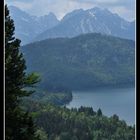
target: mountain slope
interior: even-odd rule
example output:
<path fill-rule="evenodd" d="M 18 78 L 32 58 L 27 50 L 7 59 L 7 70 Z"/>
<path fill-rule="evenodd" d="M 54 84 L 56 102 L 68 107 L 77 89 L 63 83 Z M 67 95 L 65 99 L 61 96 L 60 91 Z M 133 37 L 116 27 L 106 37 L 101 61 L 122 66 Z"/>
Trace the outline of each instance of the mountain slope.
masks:
<path fill-rule="evenodd" d="M 73 37 L 82 34 L 89 33 L 93 33 L 93 32 L 106 34 L 120 37 L 134 40 L 134 36 L 135 26 L 133 23 L 134 22 L 129 22 L 123 19 L 116 14 L 111 13 L 111 12 L 106 9 L 101 9 L 96 7 L 85 11 L 81 9 L 73 11 L 73 12 L 67 14 L 61 21 L 58 25 L 51 29 L 47 30 L 36 37 L 34 40 L 41 40 L 49 38 L 64 37 Z"/>
<path fill-rule="evenodd" d="M 32 16 L 25 12 L 14 6 L 9 6 L 10 14 L 14 21 L 15 27 L 15 33 L 16 37 L 21 39 L 23 45 L 24 44 L 31 42 L 33 38 L 34 38 L 39 34 L 43 32 L 43 31 L 51 28 L 57 25 L 59 22 L 54 14 L 52 13 L 49 14 L 41 17 Z"/>
<path fill-rule="evenodd" d="M 48 39 L 43 41 L 37 42 L 23 46 L 22 50 L 25 56 L 27 63 L 28 71 L 35 71 L 40 73 L 42 78 L 41 85 L 45 87 L 63 87 L 71 89 L 92 88 L 98 86 L 106 86 L 123 85 L 127 84 L 134 83 L 135 55 L 134 41 L 123 39 L 118 38 L 110 36 L 93 33 L 91 34 L 87 34 L 72 38 L 66 38 Z"/>

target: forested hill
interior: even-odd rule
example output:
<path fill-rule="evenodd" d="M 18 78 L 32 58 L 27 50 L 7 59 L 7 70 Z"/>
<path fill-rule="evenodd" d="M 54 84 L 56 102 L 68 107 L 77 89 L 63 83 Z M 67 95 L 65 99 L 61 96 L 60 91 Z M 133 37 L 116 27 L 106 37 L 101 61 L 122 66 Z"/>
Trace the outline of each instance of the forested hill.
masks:
<path fill-rule="evenodd" d="M 131 40 L 123 39 L 111 36 L 104 35 L 96 33 L 92 33 L 88 34 L 82 35 L 72 38 L 63 38 L 49 39 L 42 41 L 33 43 L 22 47 L 22 50 L 27 63 L 28 71 L 35 71 L 40 73 L 42 78 L 41 85 L 48 88 L 53 86 L 56 87 L 63 87 L 71 89 L 91 88 L 99 86 L 113 86 L 119 85 L 134 84 L 135 60 L 135 42 Z"/>

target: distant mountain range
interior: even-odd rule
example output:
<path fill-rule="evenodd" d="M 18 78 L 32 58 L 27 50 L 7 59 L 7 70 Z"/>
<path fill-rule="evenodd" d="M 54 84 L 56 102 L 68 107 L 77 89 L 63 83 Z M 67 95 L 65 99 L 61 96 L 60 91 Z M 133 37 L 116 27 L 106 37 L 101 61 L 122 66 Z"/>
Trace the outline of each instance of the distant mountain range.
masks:
<path fill-rule="evenodd" d="M 73 37 L 82 34 L 89 33 L 93 33 L 93 32 L 106 34 L 115 36 L 123 38 L 132 39 L 134 40 L 135 26 L 134 22 L 129 22 L 123 19 L 116 14 L 111 13 L 111 12 L 106 9 L 102 9 L 95 7 L 95 8 L 83 11 L 82 9 L 73 11 L 73 12 L 67 14 L 61 21 L 58 25 L 48 30 L 47 30 L 36 37 L 35 40 L 40 40 L 48 38 L 65 37 Z"/>
<path fill-rule="evenodd" d="M 104 34 L 111 35 L 123 38 L 130 39 L 134 40 L 135 36 L 135 21 L 131 22 L 129 22 L 125 20 L 116 14 L 111 13 L 109 10 L 105 9 L 101 9 L 97 7 L 90 9 L 86 10 L 80 9 L 67 14 L 64 17 L 61 21 L 58 21 L 56 17 L 52 12 L 48 15 L 40 17 L 32 16 L 26 13 L 15 7 L 9 7 L 11 14 L 11 15 L 15 22 L 16 30 L 16 35 L 22 40 L 23 44 L 25 44 L 31 42 L 42 40 L 49 38 L 66 37 L 74 37 L 81 34 L 90 33 L 100 33 Z"/>
<path fill-rule="evenodd" d="M 59 21 L 53 13 L 50 13 L 47 15 L 39 17 L 35 16 L 32 16 L 25 12 L 14 6 L 9 6 L 10 14 L 13 20 L 14 20 L 15 28 L 15 32 L 16 38 L 17 36 L 20 40 L 21 38 L 22 44 L 25 44 L 31 42 L 34 38 L 45 30 L 49 29 L 55 26 L 59 23 Z"/>
<path fill-rule="evenodd" d="M 42 87 L 47 88 L 54 87 L 52 88 L 59 87 L 64 87 L 70 89 L 75 90 L 79 89 L 88 88 L 88 89 L 99 86 L 114 86 L 118 85 L 120 86 L 134 83 L 135 79 L 135 42 L 131 40 L 123 39 L 106 35 L 104 35 L 97 33 L 90 33 L 71 38 L 63 38 L 49 39 L 42 41 L 32 43 L 22 47 L 22 50 L 27 63 L 28 72 L 33 71 L 40 73 L 42 81 L 40 83 Z"/>

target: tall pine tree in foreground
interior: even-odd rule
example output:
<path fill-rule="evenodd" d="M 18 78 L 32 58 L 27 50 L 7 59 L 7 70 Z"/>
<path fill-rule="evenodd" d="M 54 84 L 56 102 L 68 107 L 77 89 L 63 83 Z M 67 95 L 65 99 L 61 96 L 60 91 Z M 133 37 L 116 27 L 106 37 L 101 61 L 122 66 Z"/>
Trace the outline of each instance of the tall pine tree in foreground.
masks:
<path fill-rule="evenodd" d="M 25 72 L 26 67 L 25 65 L 25 61 L 23 57 L 22 53 L 19 52 L 20 42 L 20 40 L 16 39 L 14 36 L 14 31 L 15 29 L 13 20 L 10 18 L 9 13 L 7 6 L 5 6 L 5 136 L 6 140 L 39 140 L 39 139 L 35 134 L 36 129 L 30 115 L 22 110 L 19 106 L 19 105 L 20 98 L 31 94 L 29 91 L 24 90 L 26 87 L 31 86 L 37 82 L 38 77 L 33 74 L 31 74 L 27 76 Z"/>

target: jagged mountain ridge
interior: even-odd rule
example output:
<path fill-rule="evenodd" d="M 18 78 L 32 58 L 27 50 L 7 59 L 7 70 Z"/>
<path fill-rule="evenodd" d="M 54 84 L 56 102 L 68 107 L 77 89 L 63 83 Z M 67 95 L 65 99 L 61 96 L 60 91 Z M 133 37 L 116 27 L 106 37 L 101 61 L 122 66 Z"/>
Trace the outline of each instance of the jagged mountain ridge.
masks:
<path fill-rule="evenodd" d="M 93 33 L 93 32 L 111 35 L 134 40 L 135 36 L 135 21 L 131 22 L 129 22 L 123 19 L 116 14 L 111 13 L 109 10 L 105 9 L 101 9 L 97 7 L 95 7 L 91 9 L 85 10 L 81 9 L 75 10 L 65 15 L 61 21 L 59 21 L 53 13 L 40 17 L 32 16 L 25 12 L 14 6 L 9 6 L 10 12 L 10 14 L 14 20 L 16 29 L 15 31 L 16 37 L 20 38 L 22 40 L 22 44 L 26 44 L 32 42 L 49 38 L 66 37 L 73 37 L 82 34 L 89 33 Z"/>
<path fill-rule="evenodd" d="M 57 25 L 59 22 L 55 15 L 52 13 L 50 13 L 47 15 L 39 17 L 35 16 L 31 16 L 31 15 L 25 12 L 14 6 L 10 6 L 9 5 L 10 15 L 14 21 L 15 27 L 15 34 L 17 38 L 21 39 L 23 45 L 24 44 L 31 42 L 33 39 L 34 38 L 45 30 L 49 29 Z"/>
<path fill-rule="evenodd" d="M 86 10 L 81 9 L 73 11 L 73 12 L 66 14 L 59 24 L 52 28 L 42 33 L 35 38 L 34 41 L 39 40 L 47 39 L 48 38 L 67 37 L 73 37 L 81 34 L 90 33 L 99 33 L 111 35 L 119 37 L 129 39 L 133 39 L 134 41 L 135 35 L 135 26 L 134 22 L 129 22 L 120 17 L 116 14 L 111 13 L 109 10 L 105 9 L 101 9 L 97 7 L 94 8 Z"/>

